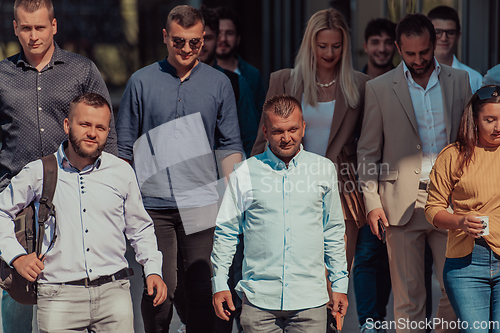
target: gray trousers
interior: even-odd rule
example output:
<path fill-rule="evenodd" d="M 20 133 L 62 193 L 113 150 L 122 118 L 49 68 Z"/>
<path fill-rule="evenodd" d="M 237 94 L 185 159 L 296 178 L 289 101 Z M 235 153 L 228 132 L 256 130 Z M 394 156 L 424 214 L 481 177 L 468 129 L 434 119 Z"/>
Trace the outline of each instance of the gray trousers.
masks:
<path fill-rule="evenodd" d="M 251 304 L 245 297 L 243 301 L 242 311 L 240 321 L 245 333 L 258 333 L 262 332 L 269 333 L 325 333 L 327 324 L 327 310 L 326 305 L 314 308 L 299 310 L 286 311 L 280 310 L 268 310 L 259 308 Z"/>
<path fill-rule="evenodd" d="M 111 282 L 98 286 L 89 287 L 60 284 L 38 284 L 38 303 L 37 317 L 39 332 L 61 333 L 66 332 L 107 332 L 134 333 L 132 304 L 130 292 L 130 281 L 125 279 Z"/>

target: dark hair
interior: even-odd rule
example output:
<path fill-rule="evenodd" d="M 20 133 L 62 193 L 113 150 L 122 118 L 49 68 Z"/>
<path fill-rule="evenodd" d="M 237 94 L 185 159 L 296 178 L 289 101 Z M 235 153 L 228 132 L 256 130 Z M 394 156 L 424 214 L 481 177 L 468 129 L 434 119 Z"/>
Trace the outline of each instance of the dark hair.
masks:
<path fill-rule="evenodd" d="M 42 8 L 47 8 L 47 9 L 49 13 L 49 19 L 52 21 L 54 17 L 54 10 L 53 5 L 51 0 L 16 0 L 14 4 L 14 11 L 13 11 L 15 19 L 17 23 L 18 18 L 17 15 L 17 11 L 20 7 L 21 8 L 27 12 L 32 13 Z"/>
<path fill-rule="evenodd" d="M 439 6 L 434 8 L 429 12 L 427 16 L 431 21 L 435 19 L 450 20 L 455 22 L 456 26 L 456 30 L 459 32 L 461 31 L 461 27 L 459 17 L 457 12 L 454 8 L 447 6 Z"/>
<path fill-rule="evenodd" d="M 478 115 L 486 104 L 495 103 L 500 103 L 500 86 L 496 85 L 488 85 L 479 89 L 472 97 L 466 107 L 461 119 L 460 125 L 456 141 L 460 152 L 462 153 L 462 160 L 459 168 L 463 171 L 469 164 L 473 156 L 475 147 L 477 146 L 477 141 L 478 135 L 476 123 L 478 119 Z M 492 92 L 491 96 L 487 98 L 482 99 L 478 96 L 486 88 L 491 89 L 491 87 L 495 88 Z"/>
<path fill-rule="evenodd" d="M 420 36 L 424 34 L 426 29 L 429 33 L 431 42 L 435 44 L 436 40 L 436 36 L 434 27 L 432 23 L 429 18 L 422 14 L 418 13 L 414 14 L 409 14 L 404 17 L 397 25 L 396 30 L 396 40 L 400 48 L 401 46 L 401 36 L 404 35 L 408 37 L 411 36 Z"/>
<path fill-rule="evenodd" d="M 241 36 L 242 28 L 242 22 L 239 16 L 235 11 L 230 8 L 226 6 L 221 6 L 216 9 L 216 11 L 219 17 L 219 20 L 226 19 L 228 19 L 232 21 L 235 26 L 237 34 Z"/>
<path fill-rule="evenodd" d="M 166 27 L 167 32 L 169 31 L 170 25 L 173 21 L 178 24 L 184 28 L 189 28 L 195 25 L 200 22 L 204 25 L 204 21 L 203 17 L 200 12 L 200 11 L 193 7 L 188 5 L 180 5 L 173 8 L 169 13 L 167 18 Z"/>
<path fill-rule="evenodd" d="M 262 112 L 264 119 L 264 124 L 267 128 L 267 122 L 270 114 L 272 113 L 283 118 L 288 118 L 292 114 L 295 109 L 299 110 L 302 117 L 302 112 L 301 103 L 294 97 L 290 95 L 284 94 L 280 94 L 274 96 L 270 98 L 264 103 Z"/>
<path fill-rule="evenodd" d="M 73 112 L 77 105 L 84 102 L 85 105 L 95 107 L 93 108 L 107 107 L 111 113 L 111 108 L 108 102 L 103 96 L 96 93 L 85 93 L 77 96 L 72 100 L 70 104 L 68 113 L 67 118 L 71 121 L 73 116 Z"/>
<path fill-rule="evenodd" d="M 200 9 L 200 13 L 202 14 L 205 24 L 205 26 L 208 26 L 211 30 L 215 32 L 216 38 L 219 34 L 219 18 L 215 10 L 204 5 L 201 5 Z"/>
<path fill-rule="evenodd" d="M 373 19 L 369 21 L 366 27 L 364 32 L 365 42 L 368 42 L 369 37 L 377 35 L 377 36 L 381 36 L 384 31 L 391 39 L 396 40 L 396 24 L 388 19 L 382 18 Z"/>

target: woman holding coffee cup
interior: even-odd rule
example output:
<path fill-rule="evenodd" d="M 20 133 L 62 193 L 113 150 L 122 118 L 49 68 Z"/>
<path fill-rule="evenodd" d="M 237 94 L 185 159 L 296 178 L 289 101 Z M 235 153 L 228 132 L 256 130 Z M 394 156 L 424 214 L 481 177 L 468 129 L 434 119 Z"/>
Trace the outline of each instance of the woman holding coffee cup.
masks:
<path fill-rule="evenodd" d="M 500 150 L 500 86 L 491 85 L 479 89 L 470 100 L 463 114 L 456 143 L 447 146 L 439 155 L 430 175 L 431 181 L 425 213 L 428 221 L 437 227 L 449 230 L 443 278 L 445 287 L 452 306 L 459 320 L 462 332 L 490 332 L 489 322 L 500 323 Z M 451 205 L 453 213 L 446 209 Z"/>

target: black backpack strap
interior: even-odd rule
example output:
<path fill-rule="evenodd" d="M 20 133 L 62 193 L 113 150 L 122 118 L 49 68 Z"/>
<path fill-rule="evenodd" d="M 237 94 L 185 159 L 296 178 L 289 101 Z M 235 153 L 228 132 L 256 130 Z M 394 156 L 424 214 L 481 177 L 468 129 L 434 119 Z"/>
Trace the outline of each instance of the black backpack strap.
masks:
<path fill-rule="evenodd" d="M 43 182 L 42 195 L 39 201 L 38 220 L 38 234 L 36 248 L 37 257 L 40 257 L 45 231 L 45 223 L 51 215 L 55 217 L 55 208 L 52 202 L 57 182 L 57 176 L 58 168 L 56 155 L 52 154 L 42 158 L 43 168 Z M 50 244 L 49 249 L 55 240 L 56 236 L 55 229 L 56 226 L 54 224 L 54 235 Z"/>

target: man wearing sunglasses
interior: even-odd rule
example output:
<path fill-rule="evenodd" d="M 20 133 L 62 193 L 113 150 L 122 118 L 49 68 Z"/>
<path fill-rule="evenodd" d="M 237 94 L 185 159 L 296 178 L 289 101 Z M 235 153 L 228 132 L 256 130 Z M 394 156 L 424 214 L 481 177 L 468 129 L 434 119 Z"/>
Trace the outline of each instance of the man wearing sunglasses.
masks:
<path fill-rule="evenodd" d="M 432 9 L 427 15 L 433 24 L 436 32 L 437 42 L 435 52 L 435 56 L 439 63 L 444 64 L 459 69 L 468 71 L 472 94 L 481 87 L 482 77 L 480 73 L 466 65 L 459 62 L 455 54 L 457 52 L 458 44 L 461 34 L 461 29 L 459 17 L 455 9 L 447 6 L 439 6 Z"/>
<path fill-rule="evenodd" d="M 215 315 L 212 305 L 210 258 L 217 211 L 217 174 L 228 176 L 236 162 L 241 160 L 242 149 L 234 94 L 229 79 L 221 72 L 199 61 L 198 55 L 203 45 L 204 21 L 200 12 L 192 6 L 176 6 L 168 15 L 166 26 L 163 30 L 163 40 L 168 50 L 167 58 L 137 71 L 130 79 L 123 95 L 117 120 L 118 148 L 120 157 L 132 163 L 135 170 L 145 207 L 153 220 L 159 249 L 163 254 L 163 278 L 168 288 L 168 299 L 161 305 L 154 307 L 152 296 L 144 292 L 141 309 L 146 332 L 168 332 L 173 310 L 172 304 L 177 282 L 177 259 L 179 255 L 187 302 L 186 330 L 193 332 L 214 332 Z M 216 157 L 221 159 L 220 165 L 215 166 L 214 149 Z"/>

